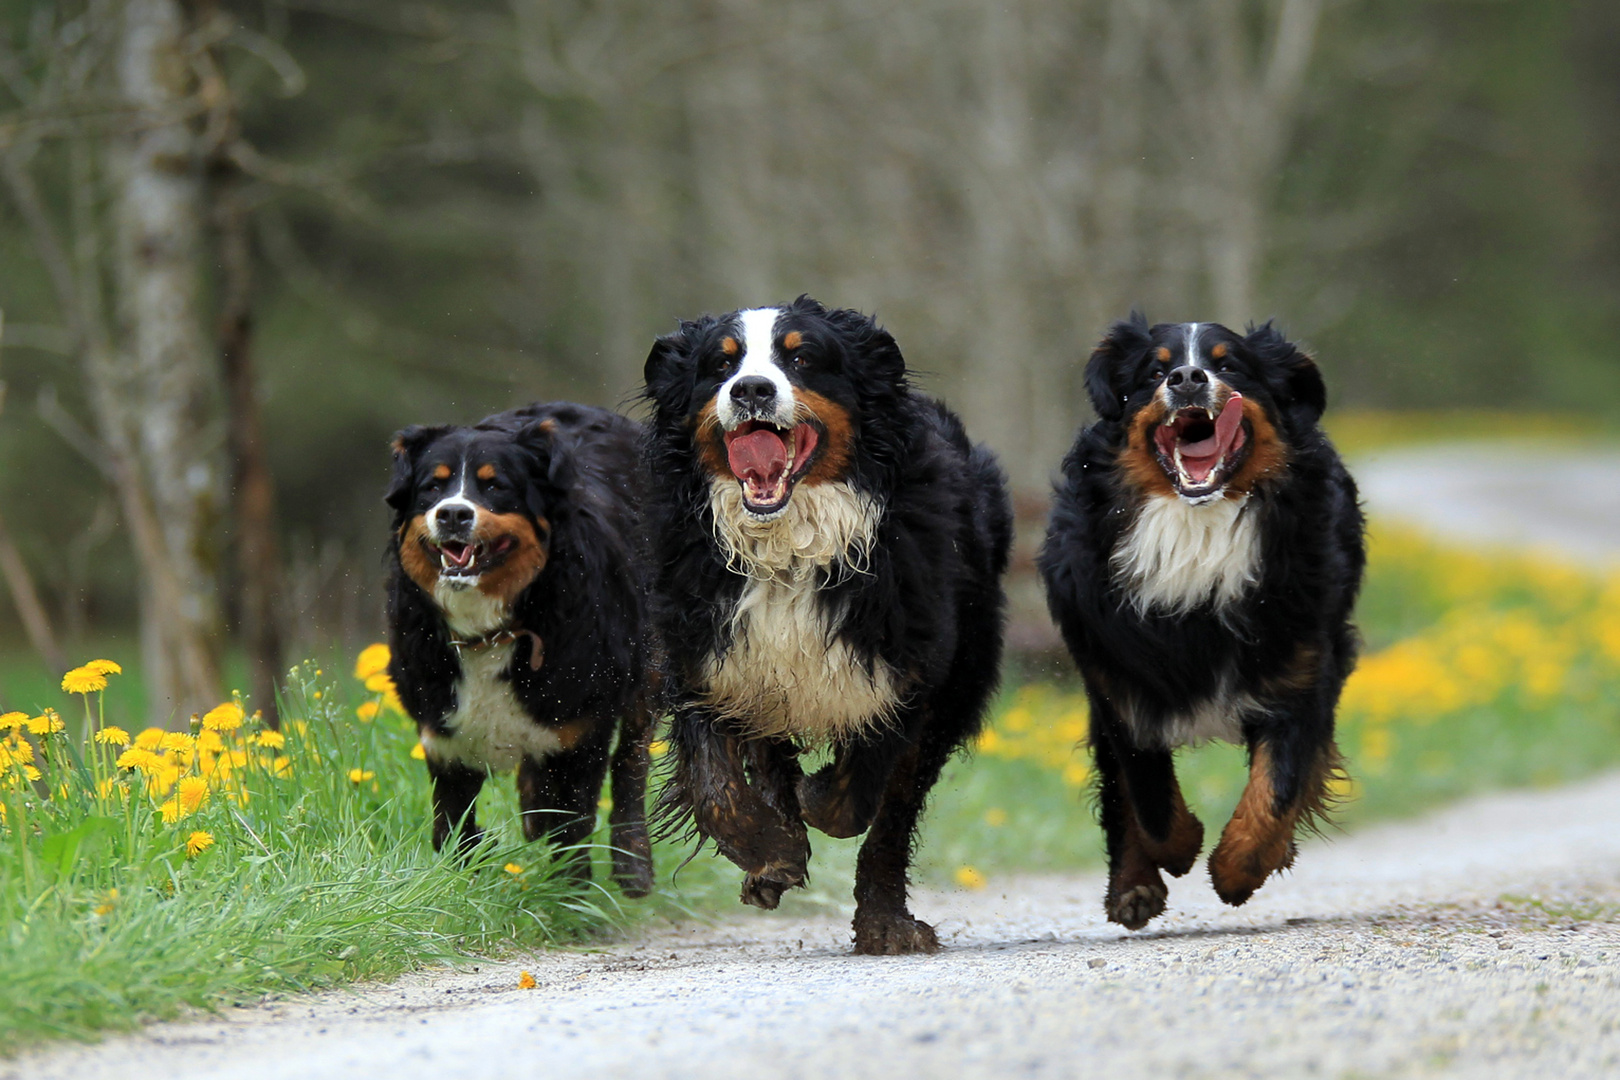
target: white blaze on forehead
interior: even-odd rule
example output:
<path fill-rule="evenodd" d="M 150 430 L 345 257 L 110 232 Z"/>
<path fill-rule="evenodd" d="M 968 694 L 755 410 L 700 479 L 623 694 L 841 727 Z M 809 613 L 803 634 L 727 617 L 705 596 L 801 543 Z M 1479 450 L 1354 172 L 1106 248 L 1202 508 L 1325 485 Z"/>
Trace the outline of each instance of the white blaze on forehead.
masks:
<path fill-rule="evenodd" d="M 441 536 L 441 513 L 451 508 L 460 506 L 472 510 L 474 522 L 476 526 L 479 506 L 466 497 L 467 479 L 467 462 L 464 457 L 461 466 L 458 485 L 455 491 L 442 499 L 429 509 L 426 515 L 431 537 L 437 541 Z"/>
<path fill-rule="evenodd" d="M 738 380 L 749 377 L 762 377 L 770 380 L 775 387 L 777 408 L 775 417 L 770 419 L 779 427 L 791 427 L 795 402 L 792 385 L 774 359 L 775 326 L 782 312 L 774 307 L 740 311 L 738 318 L 742 356 L 737 371 L 721 385 L 717 394 L 717 412 L 723 428 L 730 429 L 741 421 L 731 394 L 732 387 Z"/>
<path fill-rule="evenodd" d="M 1199 354 L 1197 344 L 1200 326 L 1196 321 L 1187 325 L 1186 334 L 1184 363 L 1196 367 L 1203 367 Z"/>

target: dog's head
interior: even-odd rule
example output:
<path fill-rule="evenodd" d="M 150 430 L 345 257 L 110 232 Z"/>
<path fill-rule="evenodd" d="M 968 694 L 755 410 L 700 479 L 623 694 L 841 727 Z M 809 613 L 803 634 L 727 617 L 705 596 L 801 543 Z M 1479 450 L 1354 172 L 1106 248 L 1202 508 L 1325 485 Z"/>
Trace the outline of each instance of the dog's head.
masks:
<path fill-rule="evenodd" d="M 393 444 L 393 476 L 385 500 L 394 512 L 395 549 L 404 572 L 443 607 L 448 596 L 475 589 L 489 600 L 496 614 L 504 614 L 519 594 L 538 577 L 548 562 L 552 527 L 548 516 L 567 483 L 552 427 L 545 421 L 521 425 L 486 422 L 472 427 L 412 426 L 397 434 Z"/>
<path fill-rule="evenodd" d="M 679 330 L 657 340 L 645 364 L 646 392 L 656 406 L 659 431 L 684 431 L 696 448 L 698 460 L 712 476 L 739 483 L 746 512 L 767 520 L 785 511 L 797 487 L 846 479 L 861 426 L 860 403 L 877 390 L 894 393 L 905 388 L 905 364 L 892 337 L 869 317 L 850 310 L 830 310 L 803 295 L 790 305 L 742 310 L 683 323 Z"/>
<path fill-rule="evenodd" d="M 1242 336 L 1215 322 L 1151 325 L 1135 312 L 1131 319 L 1115 324 L 1093 353 L 1086 369 L 1087 391 L 1101 421 L 1121 426 L 1121 462 L 1127 476 L 1145 490 L 1200 503 L 1247 494 L 1257 482 L 1286 468 L 1290 446 L 1316 424 L 1325 407 L 1325 387 L 1315 364 L 1268 323 Z"/>

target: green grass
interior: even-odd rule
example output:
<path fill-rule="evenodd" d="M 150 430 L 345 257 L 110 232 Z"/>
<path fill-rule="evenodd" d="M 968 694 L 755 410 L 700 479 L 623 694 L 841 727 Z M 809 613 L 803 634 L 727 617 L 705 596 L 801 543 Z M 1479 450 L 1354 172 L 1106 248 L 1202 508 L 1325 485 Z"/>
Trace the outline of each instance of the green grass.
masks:
<path fill-rule="evenodd" d="M 0 864 L 0 1045 L 15 1047 L 45 1038 L 80 1037 L 174 1015 L 185 1006 L 207 1007 L 363 979 L 382 978 L 455 957 L 578 940 L 623 919 L 613 892 L 583 892 L 555 877 L 542 849 L 518 845 L 505 829 L 469 868 L 433 854 L 426 841 L 427 797 L 422 765 L 408 756 L 415 736 L 391 713 L 368 725 L 355 720 L 352 706 L 304 669 L 296 669 L 287 715 L 307 721 L 305 736 L 287 731 L 288 775 L 277 777 L 271 752 L 238 771 L 249 797 L 242 806 L 219 790 L 182 822 L 163 823 L 154 799 L 139 790 L 98 802 L 89 794 L 108 763 L 74 754 L 67 736 L 47 736 L 43 780 L 57 797 L 26 799 L 22 789 L 0 793 L 10 824 L 28 815 L 28 829 L 6 831 Z M 184 841 L 196 829 L 212 834 L 214 846 L 188 859 Z M 357 784 L 348 778 L 353 767 L 376 774 Z M 509 862 L 523 866 L 520 875 L 502 869 Z"/>

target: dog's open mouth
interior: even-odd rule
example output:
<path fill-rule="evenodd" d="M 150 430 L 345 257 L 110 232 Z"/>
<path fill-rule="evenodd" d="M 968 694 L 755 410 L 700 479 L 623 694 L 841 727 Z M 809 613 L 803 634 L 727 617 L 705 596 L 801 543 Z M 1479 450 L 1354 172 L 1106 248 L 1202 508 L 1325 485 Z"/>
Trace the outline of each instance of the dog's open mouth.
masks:
<path fill-rule="evenodd" d="M 471 581 L 500 564 L 517 545 L 517 539 L 507 534 L 492 541 L 457 541 L 447 540 L 437 544 L 430 541 L 423 541 L 427 551 L 439 559 L 441 579 Z"/>
<path fill-rule="evenodd" d="M 1154 442 L 1160 464 L 1181 497 L 1191 499 L 1208 497 L 1220 492 L 1242 464 L 1247 455 L 1248 438 L 1243 419 L 1243 396 L 1233 391 L 1216 417 L 1202 407 L 1182 408 L 1154 431 Z"/>
<path fill-rule="evenodd" d="M 821 441 L 820 433 L 813 424 L 801 423 L 790 428 L 778 427 L 762 421 L 746 421 L 724 435 L 729 467 L 742 486 L 744 507 L 757 516 L 768 516 L 778 512 L 787 505 L 795 485 L 811 466 Z"/>

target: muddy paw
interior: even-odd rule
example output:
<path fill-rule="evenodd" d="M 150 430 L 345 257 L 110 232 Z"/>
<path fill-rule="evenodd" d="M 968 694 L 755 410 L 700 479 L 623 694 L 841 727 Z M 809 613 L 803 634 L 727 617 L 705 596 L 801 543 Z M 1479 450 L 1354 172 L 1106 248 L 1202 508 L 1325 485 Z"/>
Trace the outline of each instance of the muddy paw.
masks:
<path fill-rule="evenodd" d="M 745 876 L 740 897 L 742 903 L 770 910 L 777 909 L 782 894 L 789 889 L 804 884 L 805 870 L 802 865 L 770 865 L 758 873 L 749 873 Z"/>
<path fill-rule="evenodd" d="M 1142 884 L 1129 889 L 1117 897 L 1111 897 L 1105 906 L 1108 920 L 1122 925 L 1131 930 L 1140 929 L 1166 909 L 1167 889 L 1161 885 Z"/>
<path fill-rule="evenodd" d="M 814 774 L 800 778 L 797 787 L 797 797 L 800 804 L 800 817 L 805 824 L 835 838 L 847 838 L 859 835 L 869 826 L 875 806 L 870 807 L 862 805 L 865 801 L 849 790 L 847 780 L 834 775 L 829 767 Z"/>
<path fill-rule="evenodd" d="M 878 915 L 864 915 L 858 911 L 854 919 L 855 942 L 853 952 L 858 955 L 900 955 L 936 952 L 939 948 L 938 936 L 929 924 L 916 919 L 906 912 Z"/>

